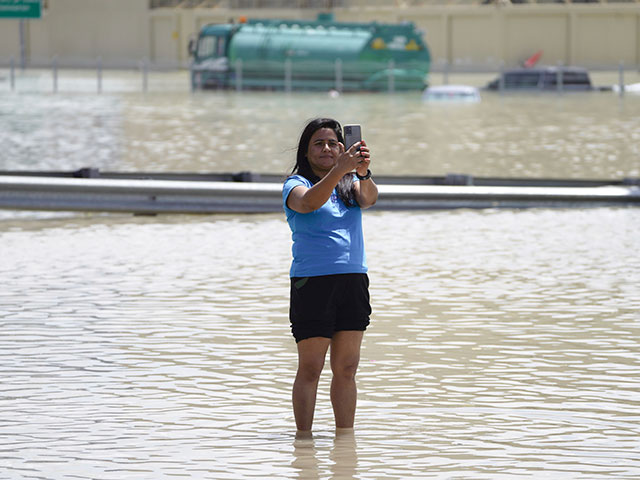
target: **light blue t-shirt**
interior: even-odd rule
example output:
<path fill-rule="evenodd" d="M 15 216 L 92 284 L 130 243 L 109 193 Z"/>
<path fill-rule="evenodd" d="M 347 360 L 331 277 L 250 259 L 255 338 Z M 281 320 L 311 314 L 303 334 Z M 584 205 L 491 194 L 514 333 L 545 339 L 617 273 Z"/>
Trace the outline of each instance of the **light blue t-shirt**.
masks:
<path fill-rule="evenodd" d="M 293 260 L 290 271 L 290 277 L 301 277 L 353 273 L 366 273 L 367 269 L 362 226 L 362 214 L 359 206 L 347 207 L 337 195 L 335 189 L 326 203 L 315 211 L 303 214 L 288 208 L 287 199 L 292 189 L 300 185 L 310 188 L 313 184 L 303 176 L 293 175 L 284 182 L 283 191 L 283 203 L 288 223 L 292 232 L 293 247 L 292 248 Z"/>

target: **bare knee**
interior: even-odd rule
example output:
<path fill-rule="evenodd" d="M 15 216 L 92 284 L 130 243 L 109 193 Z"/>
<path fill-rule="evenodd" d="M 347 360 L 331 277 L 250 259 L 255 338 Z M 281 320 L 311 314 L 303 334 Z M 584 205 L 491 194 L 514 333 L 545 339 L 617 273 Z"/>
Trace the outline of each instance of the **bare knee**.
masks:
<path fill-rule="evenodd" d="M 320 360 L 307 361 L 301 362 L 298 367 L 297 375 L 297 379 L 306 382 L 310 383 L 318 381 L 322 372 L 324 365 L 324 359 L 318 359 Z"/>
<path fill-rule="evenodd" d="M 359 361 L 359 357 L 349 357 L 333 363 L 332 366 L 332 372 L 334 376 L 345 380 L 351 380 L 355 378 L 358 367 Z"/>

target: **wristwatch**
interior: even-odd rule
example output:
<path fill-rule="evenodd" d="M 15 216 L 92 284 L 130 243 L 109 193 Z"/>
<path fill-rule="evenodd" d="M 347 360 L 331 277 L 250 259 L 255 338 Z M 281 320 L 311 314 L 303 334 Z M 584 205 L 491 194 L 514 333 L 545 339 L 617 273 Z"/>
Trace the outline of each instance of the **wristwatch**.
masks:
<path fill-rule="evenodd" d="M 361 180 L 361 181 L 370 179 L 372 175 L 370 169 L 368 169 L 366 175 L 362 176 L 355 172 L 358 179 Z"/>

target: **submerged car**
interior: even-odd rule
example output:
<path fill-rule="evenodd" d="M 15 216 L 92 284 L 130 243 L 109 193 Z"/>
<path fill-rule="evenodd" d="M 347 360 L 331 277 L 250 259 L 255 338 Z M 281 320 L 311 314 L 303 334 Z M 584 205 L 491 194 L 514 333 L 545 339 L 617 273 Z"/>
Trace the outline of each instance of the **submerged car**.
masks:
<path fill-rule="evenodd" d="M 624 89 L 623 92 L 626 93 L 640 94 L 640 83 L 636 83 L 632 84 L 628 84 L 624 85 Z M 612 87 L 612 91 L 616 93 L 620 93 L 621 89 L 620 85 L 613 85 Z"/>
<path fill-rule="evenodd" d="M 559 90 L 568 91 L 589 91 L 594 89 L 588 73 L 586 69 L 578 67 L 561 67 L 547 66 L 545 67 L 523 68 L 508 70 L 502 73 L 500 77 L 490 82 L 485 88 L 489 90 L 530 91 L 555 91 Z"/>
<path fill-rule="evenodd" d="M 444 85 L 429 87 L 423 92 L 422 99 L 429 102 L 455 102 L 472 103 L 479 102 L 481 99 L 478 88 L 466 85 Z"/>

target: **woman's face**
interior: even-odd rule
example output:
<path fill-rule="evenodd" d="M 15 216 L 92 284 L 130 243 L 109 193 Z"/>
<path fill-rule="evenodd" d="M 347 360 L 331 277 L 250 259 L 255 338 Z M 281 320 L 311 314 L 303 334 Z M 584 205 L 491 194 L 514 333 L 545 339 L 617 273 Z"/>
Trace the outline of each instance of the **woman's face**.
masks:
<path fill-rule="evenodd" d="M 340 145 L 335 132 L 329 128 L 321 128 L 314 133 L 310 140 L 307 155 L 310 165 L 315 174 L 322 178 L 333 168 L 340 153 Z"/>

